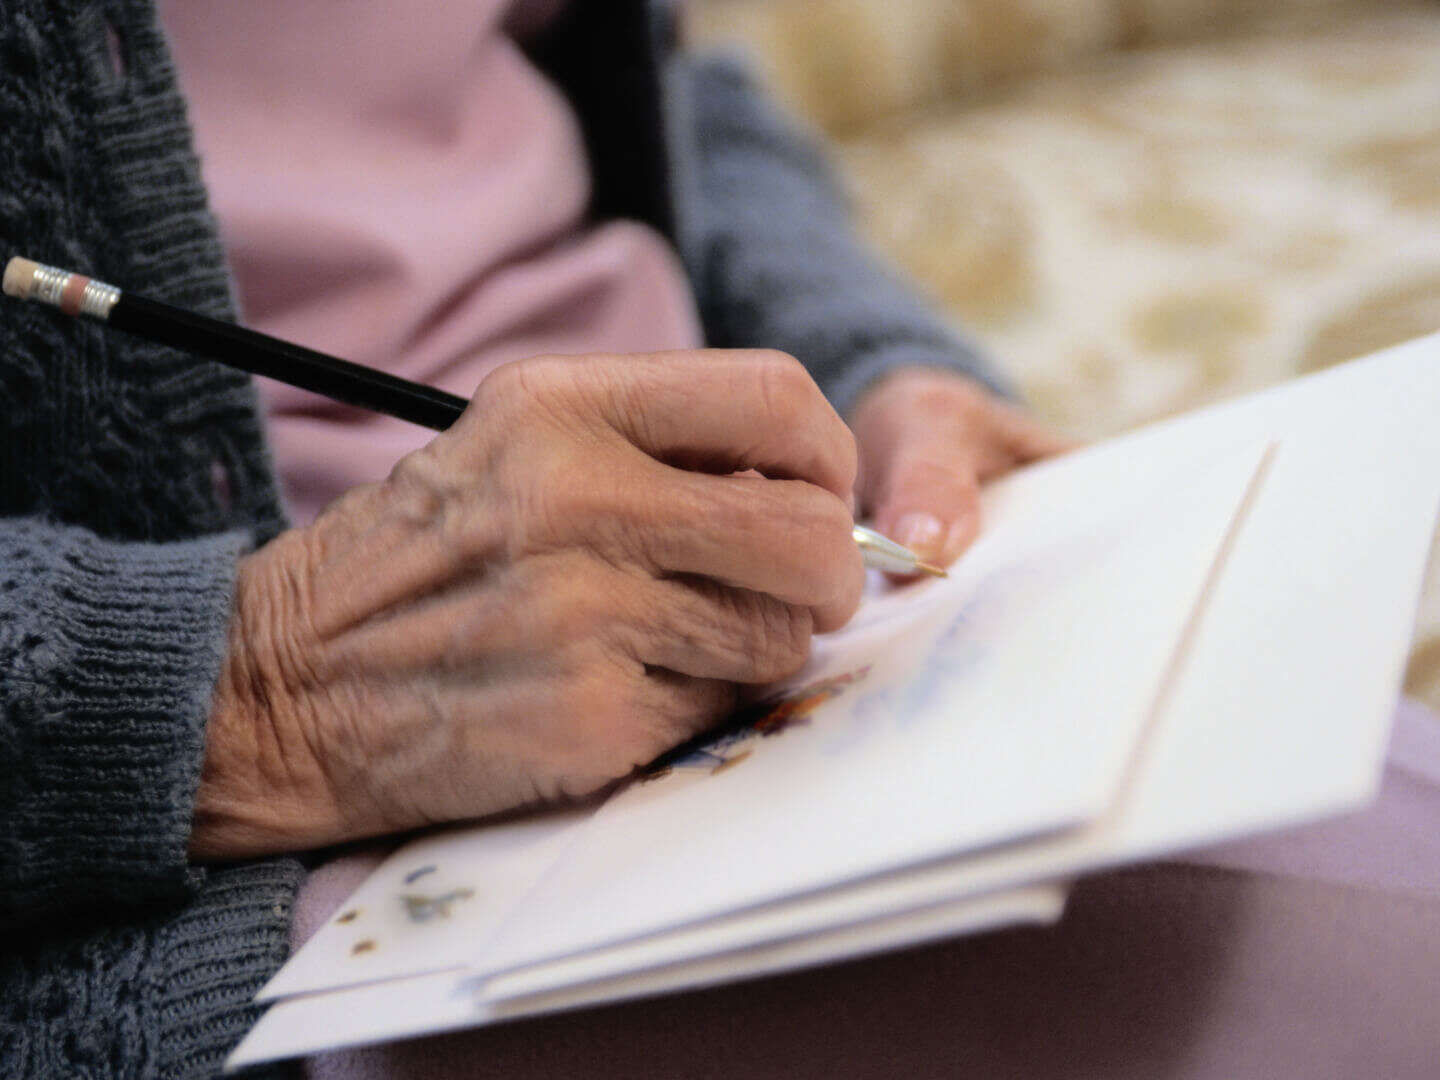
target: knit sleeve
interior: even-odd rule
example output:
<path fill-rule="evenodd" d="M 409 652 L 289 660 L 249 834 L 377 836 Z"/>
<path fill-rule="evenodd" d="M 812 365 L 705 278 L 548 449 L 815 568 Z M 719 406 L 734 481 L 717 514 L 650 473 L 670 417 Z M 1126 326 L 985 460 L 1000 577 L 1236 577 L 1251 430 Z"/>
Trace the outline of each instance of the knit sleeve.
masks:
<path fill-rule="evenodd" d="M 142 905 L 182 899 L 199 886 L 201 874 L 188 864 L 186 851 L 210 700 L 223 656 L 236 561 L 248 538 L 239 531 L 171 544 L 106 541 L 86 531 L 29 518 L 0 519 L 0 851 L 0 932 L 82 908 Z"/>
<path fill-rule="evenodd" d="M 956 334 L 907 281 L 862 244 L 850 223 L 847 203 L 817 142 L 767 100 L 741 64 L 730 58 L 680 56 L 669 75 L 668 93 L 675 105 L 670 143 L 675 147 L 681 245 L 696 284 L 701 314 L 710 344 L 723 347 L 775 347 L 799 357 L 842 414 L 849 410 L 864 388 L 888 370 L 907 365 L 937 366 L 970 375 L 1004 396 L 1014 396 L 1008 383 L 984 360 L 975 345 Z"/>

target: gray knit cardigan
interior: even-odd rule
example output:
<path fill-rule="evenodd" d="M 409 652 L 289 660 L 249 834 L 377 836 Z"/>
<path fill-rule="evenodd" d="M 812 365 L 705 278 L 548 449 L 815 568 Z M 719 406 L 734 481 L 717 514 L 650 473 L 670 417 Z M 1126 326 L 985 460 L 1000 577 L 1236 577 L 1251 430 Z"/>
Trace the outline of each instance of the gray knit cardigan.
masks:
<path fill-rule="evenodd" d="M 199 869 L 185 857 L 210 696 L 223 653 L 236 558 L 285 527 L 250 381 L 228 369 L 6 300 L 0 303 L 0 1014 L 0 1076 L 209 1078 L 257 1014 L 249 999 L 285 958 L 288 917 L 304 868 L 292 857 Z M 148 0 L 9 0 L 0 19 L 0 262 L 16 253 L 78 269 L 196 310 L 233 318 L 232 297 L 166 48 Z M 712 344 L 776 346 L 800 356 L 842 410 L 872 378 L 899 364 L 947 365 L 985 377 L 972 353 L 852 237 L 840 197 L 814 146 L 762 100 L 736 64 L 659 55 L 677 245 L 686 259 Z"/>

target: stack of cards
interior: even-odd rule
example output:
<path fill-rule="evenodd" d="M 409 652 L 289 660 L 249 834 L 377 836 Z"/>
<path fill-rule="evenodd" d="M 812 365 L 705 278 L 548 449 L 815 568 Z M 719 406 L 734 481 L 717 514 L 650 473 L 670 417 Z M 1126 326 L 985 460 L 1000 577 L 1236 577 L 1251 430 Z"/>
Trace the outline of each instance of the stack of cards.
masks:
<path fill-rule="evenodd" d="M 429 835 L 395 852 L 263 991 L 274 1004 L 230 1059 L 231 1066 L 730 980 L 1012 923 L 1058 919 L 1069 878 L 1087 871 L 1350 810 L 1367 803 L 1377 780 L 1440 493 L 1440 339 L 1426 339 L 1270 391 L 1173 420 L 1020 472 L 987 491 L 983 536 L 946 579 L 888 590 L 877 584 L 851 626 L 818 642 L 802 673 L 768 690 L 724 733 L 685 748 L 596 808 Z"/>

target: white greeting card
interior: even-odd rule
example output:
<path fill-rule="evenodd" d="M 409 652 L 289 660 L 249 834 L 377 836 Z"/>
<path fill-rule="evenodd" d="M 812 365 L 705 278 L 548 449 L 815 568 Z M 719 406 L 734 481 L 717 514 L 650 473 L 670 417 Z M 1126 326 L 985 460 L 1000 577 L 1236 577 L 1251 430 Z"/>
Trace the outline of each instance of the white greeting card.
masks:
<path fill-rule="evenodd" d="M 247 1036 L 231 1065 L 730 979 L 1020 919 L 1052 917 L 1065 879 L 1076 873 L 1363 806 L 1376 783 L 1440 492 L 1440 341 L 1432 337 L 1247 398 L 1165 422 L 1027 471 L 989 493 L 987 534 L 948 585 L 968 588 L 969 626 L 942 582 L 922 592 L 872 598 L 852 631 L 873 640 L 873 668 L 856 678 L 852 656 L 820 650 L 771 736 L 738 737 L 708 749 L 589 817 L 513 823 L 514 839 L 470 841 L 521 868 L 494 891 L 459 897 L 470 881 L 430 877 L 435 890 L 408 901 L 397 891 L 424 851 L 402 852 L 378 873 L 392 875 L 373 895 L 389 908 L 396 952 L 456 961 L 451 969 L 407 978 L 403 959 L 377 981 L 357 986 L 355 970 L 383 954 L 377 946 L 353 956 L 355 922 L 335 924 L 330 955 L 305 974 L 306 951 L 291 962 L 312 986 L 352 986 L 283 1000 Z M 777 877 L 762 855 L 753 878 L 744 858 L 698 829 L 672 865 L 703 886 L 704 903 L 675 898 L 663 883 L 653 897 L 601 881 L 596 909 L 613 912 L 634 895 L 644 911 L 622 917 L 618 932 L 583 910 L 552 899 L 549 916 L 578 924 L 509 940 L 546 914 L 545 897 L 593 880 L 584 840 L 627 822 L 644 826 L 666 801 L 693 813 L 713 791 L 773 768 L 807 794 L 806 769 L 765 763 L 855 759 L 855 770 L 872 757 L 881 776 L 909 760 L 904 752 L 874 748 L 898 739 L 903 714 L 859 709 L 864 693 L 914 659 L 890 638 L 897 626 L 972 673 L 997 661 L 990 646 L 1020 629 L 1033 636 L 1027 670 L 1033 683 L 1073 662 L 1020 615 L 1044 597 L 1044 566 L 1025 563 L 1049 550 L 1070 574 L 1107 574 L 1107 553 L 1130 544 L 1120 561 L 1145 569 L 1140 553 L 1170 514 L 1166 493 L 1195 491 L 1195 522 L 1209 479 L 1271 439 L 1279 444 L 1225 525 L 1202 597 L 1163 651 L 1160 677 L 1107 781 L 1038 795 L 1028 825 L 989 845 L 962 830 L 952 855 L 909 864 L 918 846 L 908 830 L 888 852 L 890 870 L 846 875 L 804 891 L 724 908 L 725 897 L 762 895 Z M 1131 655 L 1060 602 L 1071 635 L 1099 648 L 1100 666 L 1125 668 Z M 799 867 L 805 874 L 879 847 L 861 824 L 849 848 L 833 837 Z M 821 807 L 844 834 L 871 799 L 840 807 L 822 792 L 811 800 L 776 798 L 781 811 Z M 918 764 L 917 803 L 936 804 L 935 775 Z M 1092 547 L 1093 561 L 1065 562 L 1086 535 L 1121 537 Z M 1112 527 L 1128 514 L 1117 488 L 1145 504 L 1131 531 Z M 967 714 L 954 727 L 961 739 L 995 753 Z M 657 880 L 653 867 L 624 853 L 643 887 Z M 985 545 L 1007 529 L 1022 539 L 987 555 Z M 407 903 L 432 916 L 412 926 Z M 411 946 L 422 929 L 440 945 Z M 428 838 L 441 853 L 452 835 Z M 990 815 L 1013 831 L 1019 818 Z M 746 881 L 713 883 L 727 872 Z M 1031 775 L 1050 777 L 1042 760 Z"/>
<path fill-rule="evenodd" d="M 1175 471 L 1164 490 L 1100 473 L 1067 481 L 1062 472 L 1037 472 L 997 488 L 986 501 L 993 525 L 951 578 L 872 597 L 850 628 L 818 643 L 807 669 L 777 689 L 780 704 L 766 707 L 760 720 L 673 761 L 666 775 L 633 786 L 597 812 L 575 812 L 432 835 L 408 845 L 386 861 L 264 990 L 262 1000 L 445 969 L 496 964 L 508 941 L 528 940 L 540 958 L 569 951 L 526 923 L 573 935 L 599 924 L 609 933 L 587 947 L 716 915 L 963 851 L 1078 826 L 1110 803 L 1175 645 L 1261 461 L 1263 447 L 1254 446 Z M 1036 678 L 1034 656 L 1044 656 L 1044 678 Z"/>

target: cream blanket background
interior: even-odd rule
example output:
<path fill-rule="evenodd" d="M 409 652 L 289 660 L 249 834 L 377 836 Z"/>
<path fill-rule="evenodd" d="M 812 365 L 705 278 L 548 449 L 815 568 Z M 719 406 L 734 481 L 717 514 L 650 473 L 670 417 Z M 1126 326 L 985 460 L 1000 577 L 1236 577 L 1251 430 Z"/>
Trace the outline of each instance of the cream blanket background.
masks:
<path fill-rule="evenodd" d="M 1003 361 L 1040 415 L 1080 437 L 1096 437 L 1291 377 L 1440 328 L 1440 5 L 1360 0 L 701 0 L 692 6 L 692 38 L 743 44 L 780 96 L 832 138 L 867 233 Z M 1406 682 L 1409 691 L 1440 708 L 1440 561 L 1433 556 Z"/>

